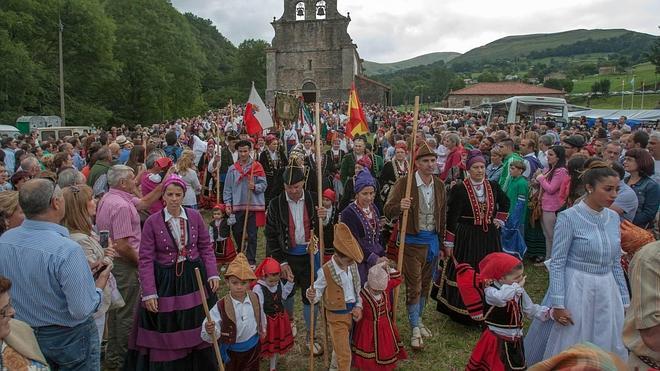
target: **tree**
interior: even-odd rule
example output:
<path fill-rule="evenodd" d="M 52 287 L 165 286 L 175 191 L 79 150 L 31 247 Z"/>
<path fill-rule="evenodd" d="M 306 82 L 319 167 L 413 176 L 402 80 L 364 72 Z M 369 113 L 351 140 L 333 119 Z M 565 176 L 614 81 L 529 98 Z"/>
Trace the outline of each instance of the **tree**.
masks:
<path fill-rule="evenodd" d="M 609 79 L 605 79 L 598 81 L 594 82 L 591 87 L 591 91 L 594 93 L 600 93 L 604 95 L 608 95 L 610 90 L 611 83 Z"/>
<path fill-rule="evenodd" d="M 270 47 L 268 43 L 262 40 L 249 39 L 242 42 L 238 47 L 236 59 L 236 64 L 234 82 L 241 93 L 238 97 L 242 100 L 247 100 L 252 82 L 255 82 L 255 88 L 260 92 L 265 91 L 266 85 L 266 49 Z"/>
<path fill-rule="evenodd" d="M 500 80 L 497 74 L 496 74 L 492 72 L 488 71 L 479 75 L 478 80 L 480 82 L 496 82 L 500 81 Z"/>
<path fill-rule="evenodd" d="M 568 93 L 570 93 L 573 89 L 573 85 L 574 85 L 572 81 L 568 79 L 549 79 L 544 82 L 543 86 L 546 87 L 559 90 L 562 90 Z"/>
<path fill-rule="evenodd" d="M 656 74 L 660 73 L 660 38 L 656 38 L 656 40 L 648 55 L 648 60 L 656 66 Z"/>

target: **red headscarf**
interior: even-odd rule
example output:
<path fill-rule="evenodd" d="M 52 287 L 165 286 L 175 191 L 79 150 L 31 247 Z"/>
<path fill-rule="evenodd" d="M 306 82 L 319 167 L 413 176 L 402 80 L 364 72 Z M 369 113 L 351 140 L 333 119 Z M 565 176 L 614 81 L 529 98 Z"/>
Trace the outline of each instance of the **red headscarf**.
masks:
<path fill-rule="evenodd" d="M 281 271 L 280 263 L 272 257 L 266 257 L 258 267 L 256 268 L 255 273 L 256 277 L 262 278 L 270 274 L 279 274 Z"/>
<path fill-rule="evenodd" d="M 492 280 L 498 280 L 512 271 L 517 266 L 521 264 L 521 262 L 518 258 L 503 252 L 495 252 L 487 255 L 479 264 L 479 273 L 481 281 Z"/>

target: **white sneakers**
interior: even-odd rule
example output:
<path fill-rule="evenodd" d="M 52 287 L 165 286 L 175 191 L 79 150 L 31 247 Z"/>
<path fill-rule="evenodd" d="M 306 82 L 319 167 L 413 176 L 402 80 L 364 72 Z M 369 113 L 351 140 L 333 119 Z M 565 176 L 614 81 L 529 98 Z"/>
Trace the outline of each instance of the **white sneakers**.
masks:
<path fill-rule="evenodd" d="M 414 327 L 412 331 L 411 344 L 411 348 L 414 350 L 422 350 L 424 347 L 423 341 L 421 333 L 420 327 Z"/>
<path fill-rule="evenodd" d="M 425 325 L 420 322 L 419 325 L 420 332 L 422 337 L 425 338 L 430 338 L 432 337 L 432 333 L 430 331 Z"/>

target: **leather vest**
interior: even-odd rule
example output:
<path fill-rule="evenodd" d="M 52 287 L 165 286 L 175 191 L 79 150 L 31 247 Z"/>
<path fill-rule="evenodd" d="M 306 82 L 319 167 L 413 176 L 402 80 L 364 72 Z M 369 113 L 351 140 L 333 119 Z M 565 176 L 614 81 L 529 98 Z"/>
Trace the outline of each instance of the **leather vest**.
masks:
<path fill-rule="evenodd" d="M 231 296 L 228 294 L 217 302 L 222 321 L 220 331 L 220 343 L 232 344 L 236 343 L 237 330 L 235 314 Z M 252 291 L 248 291 L 248 295 L 252 304 L 257 324 L 257 333 L 259 330 L 261 325 L 260 320 L 261 320 L 259 299 Z"/>

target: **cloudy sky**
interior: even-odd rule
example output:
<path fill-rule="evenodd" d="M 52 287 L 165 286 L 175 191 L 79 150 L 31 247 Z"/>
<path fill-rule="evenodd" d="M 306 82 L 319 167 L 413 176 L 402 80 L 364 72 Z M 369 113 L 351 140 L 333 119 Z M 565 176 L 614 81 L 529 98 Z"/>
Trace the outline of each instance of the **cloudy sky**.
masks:
<path fill-rule="evenodd" d="M 338 0 L 338 7 L 342 14 L 351 13 L 350 33 L 363 59 L 380 62 L 395 62 L 431 52 L 444 51 L 464 52 L 505 36 L 535 33 L 549 33 L 581 28 L 622 28 L 659 35 L 660 0 L 555 0 L 551 1 L 501 0 Z M 182 12 L 191 12 L 203 18 L 211 19 L 221 33 L 237 45 L 246 38 L 257 38 L 271 41 L 274 33 L 270 23 L 273 17 L 279 18 L 282 14 L 285 0 L 172 0 L 173 5 Z"/>

